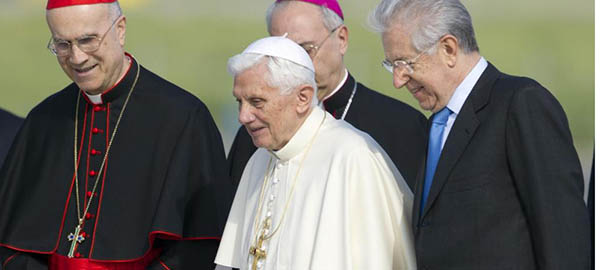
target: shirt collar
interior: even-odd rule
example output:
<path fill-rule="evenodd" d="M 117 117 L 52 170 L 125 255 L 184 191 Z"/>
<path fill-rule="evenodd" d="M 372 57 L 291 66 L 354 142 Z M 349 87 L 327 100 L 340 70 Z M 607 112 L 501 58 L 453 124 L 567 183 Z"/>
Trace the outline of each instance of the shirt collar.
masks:
<path fill-rule="evenodd" d="M 321 122 L 324 118 L 324 114 L 327 113 L 317 106 L 314 106 L 310 114 L 301 126 L 293 136 L 284 147 L 279 150 L 275 151 L 268 151 L 273 155 L 281 161 L 285 161 L 293 158 L 299 154 L 304 151 L 310 141 L 316 133 Z"/>
<path fill-rule="evenodd" d="M 325 101 L 330 98 L 341 89 L 344 85 L 348 77 L 349 72 L 348 72 L 346 68 L 344 71 L 345 74 L 342 80 L 341 81 L 332 92 L 325 97 L 324 97 L 323 101 Z"/>
<path fill-rule="evenodd" d="M 102 101 L 101 94 L 92 95 L 86 92 L 87 91 L 82 91 L 86 96 L 90 102 L 96 105 L 98 105 L 103 103 Z"/>
<path fill-rule="evenodd" d="M 322 103 L 324 107 L 327 111 L 333 111 L 345 107 L 351 95 L 353 87 L 356 82 L 352 75 L 346 70 L 346 76 L 339 85 L 336 90 L 326 97 L 324 99 Z"/>
<path fill-rule="evenodd" d="M 484 71 L 488 65 L 487 61 L 481 56 L 478 62 L 472 69 L 469 73 L 456 89 L 449 102 L 447 106 L 453 113 L 458 114 L 470 93 Z"/>

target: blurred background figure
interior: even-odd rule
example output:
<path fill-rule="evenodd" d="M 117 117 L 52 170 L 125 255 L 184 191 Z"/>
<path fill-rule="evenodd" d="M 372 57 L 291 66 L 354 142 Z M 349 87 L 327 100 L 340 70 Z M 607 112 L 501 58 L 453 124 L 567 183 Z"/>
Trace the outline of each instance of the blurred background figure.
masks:
<path fill-rule="evenodd" d="M 11 145 L 14 137 L 18 131 L 21 124 L 23 120 L 23 118 L 17 116 L 7 111 L 0 109 L 0 170 L 2 167 L 3 161 L 6 156 Z"/>

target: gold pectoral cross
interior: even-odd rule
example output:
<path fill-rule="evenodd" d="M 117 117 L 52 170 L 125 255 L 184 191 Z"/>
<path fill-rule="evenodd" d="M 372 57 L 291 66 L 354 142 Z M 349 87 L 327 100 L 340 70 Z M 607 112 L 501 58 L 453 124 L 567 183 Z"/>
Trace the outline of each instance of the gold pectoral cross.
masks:
<path fill-rule="evenodd" d="M 267 217 L 264 222 L 263 230 L 258 238 L 256 246 L 252 246 L 249 250 L 249 254 L 254 256 L 254 259 L 252 265 L 252 270 L 257 270 L 258 268 L 258 264 L 259 260 L 262 260 L 266 258 L 266 252 L 263 248 L 262 246 L 266 236 L 265 232 L 269 230 L 271 223 L 271 221 L 269 217 Z"/>
<path fill-rule="evenodd" d="M 73 258 L 77 243 L 81 243 L 84 241 L 84 237 L 80 234 L 82 222 L 82 219 L 81 219 L 75 229 L 74 232 L 69 234 L 67 238 L 71 243 L 72 241 L 71 246 L 68 254 L 68 258 Z"/>

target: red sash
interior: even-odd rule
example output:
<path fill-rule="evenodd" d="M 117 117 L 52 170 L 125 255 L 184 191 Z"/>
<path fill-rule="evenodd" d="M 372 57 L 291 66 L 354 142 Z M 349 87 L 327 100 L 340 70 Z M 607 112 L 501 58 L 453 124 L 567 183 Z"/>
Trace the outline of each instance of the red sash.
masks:
<path fill-rule="evenodd" d="M 148 253 L 143 257 L 134 261 L 124 262 L 117 262 L 107 261 L 101 262 L 95 261 L 85 258 L 70 258 L 55 253 L 49 256 L 49 270 L 145 270 L 151 263 L 151 262 L 157 258 L 161 252 L 161 249 L 155 249 Z"/>

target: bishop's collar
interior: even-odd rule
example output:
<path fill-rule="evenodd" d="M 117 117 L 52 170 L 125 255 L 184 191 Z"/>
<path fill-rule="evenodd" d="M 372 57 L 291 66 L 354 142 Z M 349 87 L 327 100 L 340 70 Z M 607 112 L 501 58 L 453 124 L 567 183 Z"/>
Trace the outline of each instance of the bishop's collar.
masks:
<path fill-rule="evenodd" d="M 343 84 L 340 89 L 330 96 L 323 100 L 323 104 L 325 109 L 331 113 L 337 110 L 341 109 L 346 106 L 351 95 L 355 82 L 356 84 L 355 80 L 348 71 L 347 78 Z"/>
<path fill-rule="evenodd" d="M 120 97 L 127 95 L 135 79 L 137 72 L 137 63 L 135 59 L 131 54 L 125 53 L 131 60 L 130 65 L 127 72 L 123 76 L 114 86 L 106 90 L 102 93 L 97 95 L 90 95 L 84 91 L 81 92 L 87 101 L 92 104 L 97 105 L 111 102 L 115 100 Z"/>

